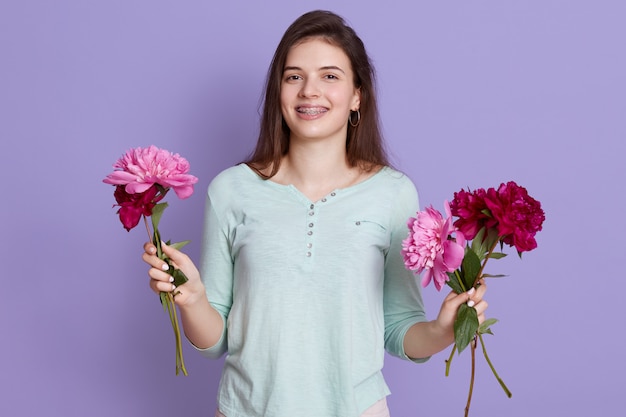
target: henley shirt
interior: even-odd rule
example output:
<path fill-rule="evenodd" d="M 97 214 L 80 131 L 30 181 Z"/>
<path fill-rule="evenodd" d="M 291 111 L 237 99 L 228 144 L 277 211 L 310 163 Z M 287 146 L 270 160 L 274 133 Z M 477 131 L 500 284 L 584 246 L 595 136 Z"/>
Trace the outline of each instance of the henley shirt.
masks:
<path fill-rule="evenodd" d="M 214 178 L 208 188 L 200 269 L 208 299 L 226 323 L 221 339 L 215 346 L 199 350 L 205 356 L 216 359 L 227 351 L 218 394 L 218 408 L 228 417 L 355 417 L 390 393 L 382 374 L 385 349 L 397 357 L 408 359 L 403 348 L 404 335 L 413 324 L 426 320 L 420 290 L 414 275 L 404 267 L 400 243 L 408 235 L 407 220 L 419 210 L 416 188 L 407 176 L 387 166 L 362 182 L 330 193 L 318 201 L 311 201 L 292 185 L 283 185 L 263 179 L 244 163 L 227 169 Z"/>

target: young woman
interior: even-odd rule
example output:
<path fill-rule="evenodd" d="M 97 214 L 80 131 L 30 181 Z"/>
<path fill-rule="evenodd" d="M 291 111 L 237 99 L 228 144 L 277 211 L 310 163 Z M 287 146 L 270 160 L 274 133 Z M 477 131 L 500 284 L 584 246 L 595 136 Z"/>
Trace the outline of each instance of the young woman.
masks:
<path fill-rule="evenodd" d="M 190 280 L 176 289 L 155 254 L 154 246 L 146 243 L 143 258 L 151 267 L 149 274 L 153 291 L 174 291 L 186 337 L 203 355 L 216 358 L 227 352 L 219 392 L 217 417 L 309 417 L 389 416 L 385 398 L 390 393 L 381 373 L 385 349 L 392 354 L 419 363 L 453 343 L 453 320 L 460 304 L 472 301 L 482 321 L 487 304 L 482 299 L 486 286 L 458 295 L 451 293 L 443 303 L 437 319 L 427 322 L 416 278 L 402 265 L 401 242 L 407 235 L 406 222 L 418 209 L 417 193 L 410 179 L 388 165 L 380 132 L 374 86 L 374 72 L 362 42 L 338 15 L 318 10 L 301 16 L 288 28 L 276 50 L 268 75 L 258 146 L 249 160 L 221 173 L 209 184 L 200 274 L 187 255 L 166 246 L 165 251 Z"/>

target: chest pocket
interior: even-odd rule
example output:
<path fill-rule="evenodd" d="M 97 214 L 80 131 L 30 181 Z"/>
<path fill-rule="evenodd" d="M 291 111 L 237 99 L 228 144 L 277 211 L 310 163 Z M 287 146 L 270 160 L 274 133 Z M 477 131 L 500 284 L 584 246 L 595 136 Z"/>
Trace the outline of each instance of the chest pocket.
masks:
<path fill-rule="evenodd" d="M 349 230 L 353 233 L 354 239 L 362 240 L 362 243 L 366 246 L 375 246 L 380 250 L 385 251 L 389 248 L 390 242 L 390 231 L 385 227 L 384 223 L 369 217 L 350 218 Z"/>

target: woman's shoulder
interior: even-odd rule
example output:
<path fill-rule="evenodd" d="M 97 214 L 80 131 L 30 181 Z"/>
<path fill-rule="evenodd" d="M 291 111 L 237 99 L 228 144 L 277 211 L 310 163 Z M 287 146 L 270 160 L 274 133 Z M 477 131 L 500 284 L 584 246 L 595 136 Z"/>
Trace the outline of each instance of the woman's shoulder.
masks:
<path fill-rule="evenodd" d="M 389 166 L 385 166 L 378 172 L 376 176 L 380 178 L 382 186 L 391 188 L 394 190 L 415 190 L 415 185 L 411 178 L 405 173 L 394 168 Z"/>
<path fill-rule="evenodd" d="M 217 213 L 223 213 L 232 211 L 248 203 L 251 197 L 259 194 L 259 190 L 262 185 L 263 181 L 254 171 L 245 164 L 239 164 L 225 169 L 216 175 L 211 181 L 207 190 L 207 196 L 210 204 Z"/>
<path fill-rule="evenodd" d="M 412 180 L 407 174 L 391 167 L 385 165 L 374 177 L 373 186 L 369 188 L 370 198 L 386 202 L 403 216 L 407 213 L 414 212 L 419 205 L 419 199 L 417 189 Z"/>
<path fill-rule="evenodd" d="M 234 190 L 241 189 L 241 187 L 251 187 L 261 179 L 246 165 L 242 163 L 225 169 L 215 176 L 211 181 L 208 188 L 210 194 L 223 192 L 232 193 Z"/>

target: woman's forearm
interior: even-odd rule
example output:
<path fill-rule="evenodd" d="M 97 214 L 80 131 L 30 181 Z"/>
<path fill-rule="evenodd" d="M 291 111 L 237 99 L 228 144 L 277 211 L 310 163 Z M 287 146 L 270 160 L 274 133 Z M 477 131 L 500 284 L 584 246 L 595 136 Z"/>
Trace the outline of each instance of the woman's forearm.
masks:
<path fill-rule="evenodd" d="M 223 331 L 224 323 L 220 314 L 211 306 L 206 297 L 204 297 L 192 304 L 187 304 L 179 307 L 183 327 L 185 335 L 192 344 L 198 348 L 203 349 L 213 347 L 220 339 Z"/>
<path fill-rule="evenodd" d="M 407 332 L 404 339 L 404 347 L 406 355 L 411 358 L 416 359 L 425 358 L 433 355 L 443 350 L 454 342 L 454 335 L 452 329 L 445 329 L 438 325 L 436 321 L 415 323 Z"/>

